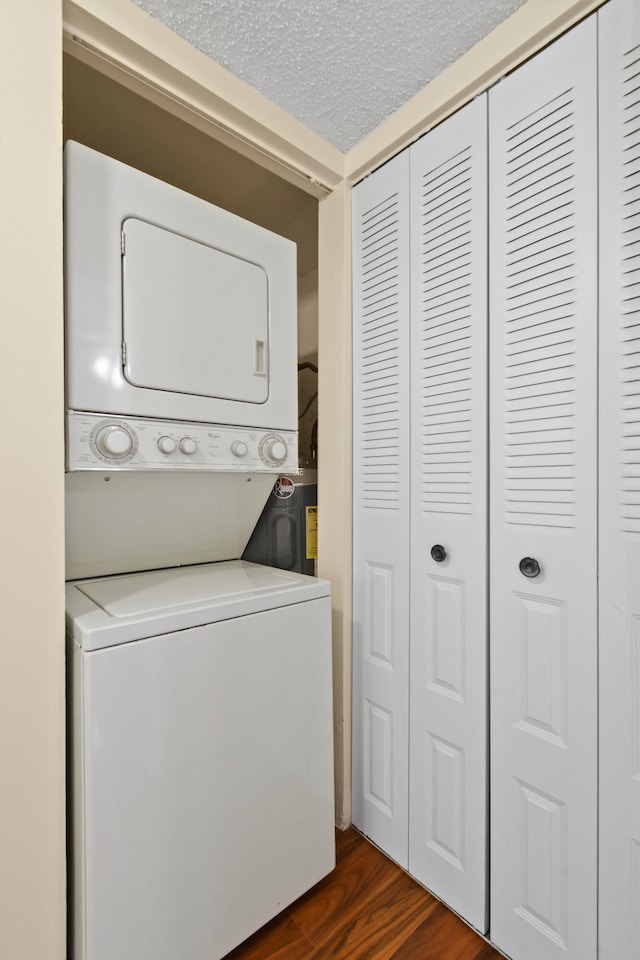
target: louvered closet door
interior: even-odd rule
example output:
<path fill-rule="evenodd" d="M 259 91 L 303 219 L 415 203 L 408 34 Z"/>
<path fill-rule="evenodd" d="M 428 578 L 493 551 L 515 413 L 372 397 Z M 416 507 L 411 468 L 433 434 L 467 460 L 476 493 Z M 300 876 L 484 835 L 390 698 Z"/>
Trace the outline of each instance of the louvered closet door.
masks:
<path fill-rule="evenodd" d="M 487 541 L 486 537 L 487 299 L 487 103 L 484 95 L 428 134 L 411 148 L 411 432 L 412 436 L 411 563 L 409 871 L 479 930 L 486 930 L 486 695 Z M 442 547 L 446 555 L 442 560 L 436 546 Z"/>
<path fill-rule="evenodd" d="M 404 152 L 353 190 L 354 348 L 353 659 L 353 823 L 402 866 L 407 867 L 408 745 L 409 539 L 408 368 L 409 306 L 408 209 L 408 154 Z"/>
<path fill-rule="evenodd" d="M 640 960 L 640 6 L 632 0 L 616 0 L 600 11 L 600 173 L 601 177 L 600 370 L 601 394 L 600 439 L 600 928 L 601 960 Z"/>
<path fill-rule="evenodd" d="M 491 937 L 510 957 L 531 960 L 589 960 L 596 957 L 597 781 L 596 421 L 597 415 L 596 108 L 596 20 L 593 16 L 502 82 L 489 95 L 490 162 L 491 598 L 490 608 L 491 720 Z"/>

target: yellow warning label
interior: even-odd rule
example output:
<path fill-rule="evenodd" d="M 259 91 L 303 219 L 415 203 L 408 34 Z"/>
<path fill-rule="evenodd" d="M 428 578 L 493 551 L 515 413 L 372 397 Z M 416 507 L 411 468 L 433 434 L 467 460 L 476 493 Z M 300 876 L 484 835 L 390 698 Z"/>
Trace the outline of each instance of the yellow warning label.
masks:
<path fill-rule="evenodd" d="M 313 559 L 317 558 L 317 550 L 318 510 L 317 506 L 306 506 L 306 559 Z"/>

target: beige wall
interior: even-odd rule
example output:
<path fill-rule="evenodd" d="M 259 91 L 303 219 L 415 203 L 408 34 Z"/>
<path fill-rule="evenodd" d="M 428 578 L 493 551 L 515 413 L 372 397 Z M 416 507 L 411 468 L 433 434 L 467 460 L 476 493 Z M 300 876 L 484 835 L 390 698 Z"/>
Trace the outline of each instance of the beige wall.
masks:
<path fill-rule="evenodd" d="M 61 193 L 61 9 L 57 0 L 3 0 L 0 36 L 0 272 L 2 455 L 0 584 L 2 589 L 0 643 L 0 957 L 7 960 L 57 960 L 65 956 L 64 767 L 64 673 L 62 298 Z"/>
<path fill-rule="evenodd" d="M 318 354 L 318 280 L 317 257 L 317 241 L 316 244 L 316 267 L 298 278 L 298 356 L 300 361 L 309 361 L 317 364 Z M 316 242 L 318 232 L 316 219 Z"/>

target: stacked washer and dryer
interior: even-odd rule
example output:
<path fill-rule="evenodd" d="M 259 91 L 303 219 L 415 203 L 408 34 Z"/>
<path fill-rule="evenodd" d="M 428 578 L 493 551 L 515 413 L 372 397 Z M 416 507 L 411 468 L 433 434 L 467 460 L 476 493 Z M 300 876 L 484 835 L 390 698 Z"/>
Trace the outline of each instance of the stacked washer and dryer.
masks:
<path fill-rule="evenodd" d="M 67 654 L 69 669 L 70 854 L 72 960 L 217 960 L 330 871 L 334 865 L 330 607 L 329 586 L 324 581 L 239 560 L 277 474 L 297 469 L 296 249 L 291 242 L 71 141 L 65 148 L 67 419 Z"/>

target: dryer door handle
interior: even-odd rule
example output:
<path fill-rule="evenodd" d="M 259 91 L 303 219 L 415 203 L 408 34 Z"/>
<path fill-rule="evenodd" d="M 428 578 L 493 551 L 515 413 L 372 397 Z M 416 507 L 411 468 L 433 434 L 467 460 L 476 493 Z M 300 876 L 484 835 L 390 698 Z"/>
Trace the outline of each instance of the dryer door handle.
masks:
<path fill-rule="evenodd" d="M 266 341 L 262 339 L 254 339 L 254 375 L 265 376 L 266 374 Z"/>

